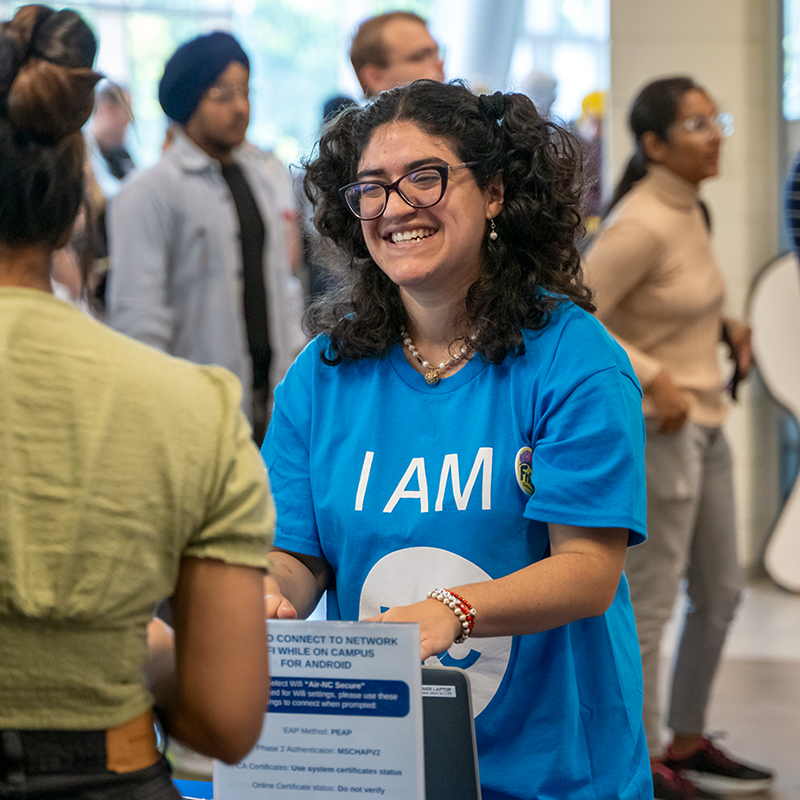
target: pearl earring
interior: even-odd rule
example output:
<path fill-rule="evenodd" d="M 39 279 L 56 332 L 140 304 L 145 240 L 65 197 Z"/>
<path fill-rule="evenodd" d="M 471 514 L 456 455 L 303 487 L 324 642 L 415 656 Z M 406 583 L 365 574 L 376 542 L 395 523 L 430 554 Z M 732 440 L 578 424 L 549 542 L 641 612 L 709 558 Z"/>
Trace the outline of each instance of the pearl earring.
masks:
<path fill-rule="evenodd" d="M 496 230 L 495 225 L 494 218 L 490 221 L 491 223 L 491 230 L 489 236 L 490 240 L 494 241 L 498 239 L 498 234 Z"/>

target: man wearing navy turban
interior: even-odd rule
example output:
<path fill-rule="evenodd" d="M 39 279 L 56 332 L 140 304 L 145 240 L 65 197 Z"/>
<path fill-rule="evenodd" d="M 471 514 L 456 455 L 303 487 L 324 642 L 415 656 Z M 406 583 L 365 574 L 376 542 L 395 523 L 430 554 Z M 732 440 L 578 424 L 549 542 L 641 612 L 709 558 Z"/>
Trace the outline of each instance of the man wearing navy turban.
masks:
<path fill-rule="evenodd" d="M 173 143 L 155 166 L 135 175 L 123 185 L 110 211 L 111 268 L 108 321 L 113 327 L 169 353 L 200 363 L 225 365 L 243 382 L 243 408 L 253 424 L 255 439 L 261 443 L 269 414 L 272 390 L 304 342 L 299 326 L 302 303 L 300 286 L 290 270 L 279 196 L 259 154 L 243 146 L 249 122 L 249 59 L 237 40 L 227 32 L 215 31 L 182 44 L 167 62 L 159 87 L 159 101 L 166 114 L 179 128 Z"/>

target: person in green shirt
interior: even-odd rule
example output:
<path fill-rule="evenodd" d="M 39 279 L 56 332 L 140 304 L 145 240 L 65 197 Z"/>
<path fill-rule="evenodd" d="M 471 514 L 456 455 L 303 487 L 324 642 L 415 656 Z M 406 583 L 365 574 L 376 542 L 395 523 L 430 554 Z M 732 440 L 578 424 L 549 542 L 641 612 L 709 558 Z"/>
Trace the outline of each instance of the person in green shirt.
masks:
<path fill-rule="evenodd" d="M 230 373 L 167 356 L 115 332 L 52 295 L 50 268 L 53 253 L 68 241 L 82 202 L 85 147 L 80 131 L 93 105 L 95 37 L 78 14 L 29 4 L 0 26 L 0 547 L 0 797 L 180 798 L 156 744 L 154 707 L 170 735 L 198 752 L 233 763 L 245 756 L 260 733 L 270 690 L 262 588 L 275 517 L 265 471 L 240 408 L 241 387 Z M 171 598 L 174 632 L 158 631 L 158 647 L 147 645 L 153 610 L 164 598 Z"/>

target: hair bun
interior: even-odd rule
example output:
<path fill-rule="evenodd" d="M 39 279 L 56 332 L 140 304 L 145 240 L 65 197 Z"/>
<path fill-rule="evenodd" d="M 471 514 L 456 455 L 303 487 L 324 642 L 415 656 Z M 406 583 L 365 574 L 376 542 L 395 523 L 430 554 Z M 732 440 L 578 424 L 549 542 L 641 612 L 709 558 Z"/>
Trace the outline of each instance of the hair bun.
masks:
<path fill-rule="evenodd" d="M 25 48 L 18 32 L 10 22 L 8 23 L 0 23 L 0 95 L 7 93 L 15 77 L 24 58 Z"/>
<path fill-rule="evenodd" d="M 499 90 L 491 95 L 483 94 L 478 97 L 479 106 L 484 114 L 494 121 L 501 121 L 507 109 L 509 101 L 509 97 Z"/>
<path fill-rule="evenodd" d="M 44 12 L 40 12 L 31 42 L 30 57 L 43 59 L 63 67 L 72 68 L 92 68 L 97 51 L 97 40 L 91 29 L 80 15 L 69 9 L 58 11 L 46 8 Z"/>
<path fill-rule="evenodd" d="M 40 59 L 30 59 L 19 71 L 9 91 L 6 103 L 8 120 L 17 131 L 27 133 L 42 139 L 58 140 L 79 130 L 91 116 L 94 102 L 93 90 L 101 75 L 88 68 L 65 68 Z"/>
<path fill-rule="evenodd" d="M 93 106 L 93 88 L 102 76 L 91 69 L 97 49 L 96 37 L 81 16 L 70 10 L 56 11 L 43 5 L 28 5 L 20 8 L 11 21 L 0 26 L 0 110 L 15 130 L 46 140 L 58 140 L 79 130 L 91 114 Z"/>
<path fill-rule="evenodd" d="M 52 9 L 38 5 L 27 5 L 19 9 L 9 22 L 0 23 L 0 93 L 7 93 L 24 61 L 29 57 L 36 26 L 56 12 Z"/>

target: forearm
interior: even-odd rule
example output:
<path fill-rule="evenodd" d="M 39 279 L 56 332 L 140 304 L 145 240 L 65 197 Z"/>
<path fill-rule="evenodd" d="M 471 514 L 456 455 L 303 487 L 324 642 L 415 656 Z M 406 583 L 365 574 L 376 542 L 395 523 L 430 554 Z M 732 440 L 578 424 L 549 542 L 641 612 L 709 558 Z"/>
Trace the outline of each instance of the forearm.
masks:
<path fill-rule="evenodd" d="M 188 713 L 181 700 L 181 688 L 177 681 L 174 632 L 160 620 L 154 618 L 148 626 L 148 657 L 145 672 L 149 688 L 154 697 L 155 705 L 160 719 L 169 735 L 200 752 L 209 752 L 209 747 L 201 725 L 197 725 L 192 713 Z"/>
<path fill-rule="evenodd" d="M 478 611 L 472 637 L 523 635 L 551 629 L 580 619 L 602 615 L 613 601 L 622 571 L 628 532 L 621 529 L 592 529 L 591 538 L 582 540 L 580 547 L 573 547 L 568 543 L 548 558 L 496 580 L 450 588 L 463 597 Z"/>
<path fill-rule="evenodd" d="M 262 601 L 263 570 L 232 565 L 210 559 L 183 558 L 172 604 L 175 638 L 167 631 L 150 626 L 148 675 L 150 687 L 170 735 L 198 752 L 230 763 L 240 760 L 252 748 L 260 732 L 269 695 L 268 659 Z"/>
<path fill-rule="evenodd" d="M 523 635 L 541 632 L 581 619 L 604 614 L 614 598 L 623 568 L 628 535 L 627 530 L 618 528 L 590 529 L 550 525 L 552 556 L 502 578 L 490 581 L 458 586 L 430 586 L 431 589 L 449 589 L 467 601 L 477 611 L 472 637 L 483 637 Z M 376 621 L 419 622 L 422 660 L 447 650 L 462 631 L 462 624 L 452 609 L 436 599 L 422 599 L 411 605 L 394 607 L 370 619 Z"/>
<path fill-rule="evenodd" d="M 659 360 L 648 354 L 627 340 L 619 336 L 612 328 L 607 325 L 607 329 L 620 346 L 624 349 L 630 361 L 642 389 L 646 391 L 647 389 L 663 369 L 663 365 Z"/>

